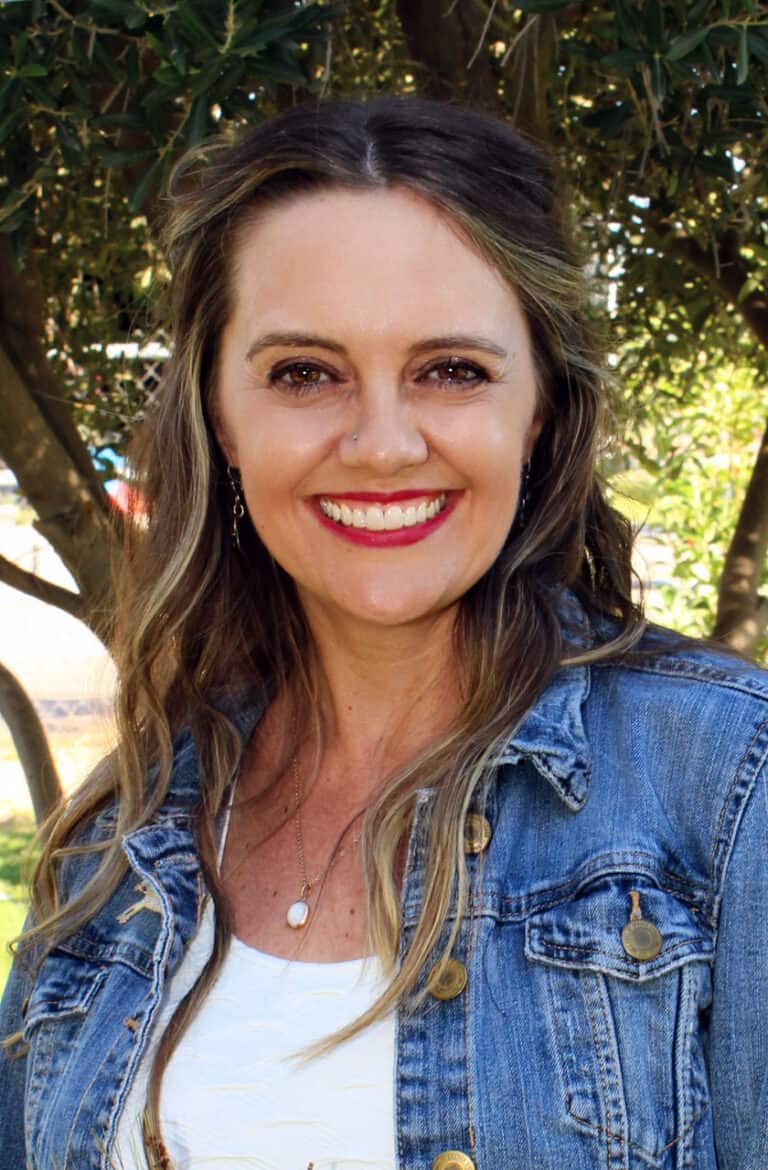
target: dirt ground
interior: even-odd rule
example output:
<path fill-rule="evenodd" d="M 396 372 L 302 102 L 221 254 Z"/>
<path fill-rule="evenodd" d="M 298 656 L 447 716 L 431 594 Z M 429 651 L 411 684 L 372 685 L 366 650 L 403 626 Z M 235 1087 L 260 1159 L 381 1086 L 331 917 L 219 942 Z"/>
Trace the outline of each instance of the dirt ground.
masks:
<path fill-rule="evenodd" d="M 66 793 L 72 792 L 82 781 L 91 769 L 113 744 L 111 726 L 106 715 L 93 714 L 46 720 L 46 725 L 55 761 Z M 0 720 L 0 822 L 11 816 L 32 816 L 32 807 L 25 778 L 16 754 L 10 733 L 6 725 Z"/>

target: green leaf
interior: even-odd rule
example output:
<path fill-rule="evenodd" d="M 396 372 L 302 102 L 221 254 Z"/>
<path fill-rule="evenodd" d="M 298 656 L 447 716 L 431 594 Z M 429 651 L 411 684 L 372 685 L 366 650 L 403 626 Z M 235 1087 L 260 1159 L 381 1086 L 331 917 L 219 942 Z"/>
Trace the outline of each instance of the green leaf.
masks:
<path fill-rule="evenodd" d="M 14 232 L 29 218 L 30 212 L 26 207 L 22 207 L 8 217 L 4 217 L 0 214 L 0 232 L 7 234 Z"/>
<path fill-rule="evenodd" d="M 748 37 L 749 49 L 753 56 L 757 57 L 762 63 L 768 63 L 768 43 L 758 31 L 749 30 Z"/>
<path fill-rule="evenodd" d="M 149 167 L 129 197 L 128 202 L 129 209 L 133 212 L 139 211 L 154 188 L 158 186 L 162 175 L 163 159 L 158 157 L 155 162 Z"/>
<path fill-rule="evenodd" d="M 623 49 L 604 55 L 601 59 L 601 64 L 609 69 L 614 70 L 625 76 L 631 74 L 640 64 L 645 63 L 650 65 L 653 59 L 648 53 L 630 49 Z"/>
<path fill-rule="evenodd" d="M 570 6 L 572 0 L 517 0 L 516 6 L 524 12 L 533 13 L 544 13 L 560 11 Z"/>
<path fill-rule="evenodd" d="M 218 50 L 218 43 L 204 22 L 194 11 L 191 5 L 183 0 L 178 0 L 174 8 L 174 16 L 190 43 L 195 46 L 201 42 Z"/>
<path fill-rule="evenodd" d="M 73 126 L 56 117 L 55 121 L 56 131 L 56 137 L 60 147 L 65 164 L 69 166 L 79 166 L 84 158 L 83 146 L 77 133 Z"/>
<path fill-rule="evenodd" d="M 143 117 L 138 113 L 114 113 L 99 116 L 93 119 L 93 124 L 99 128 L 110 129 L 119 129 L 142 130 L 146 127 Z"/>
<path fill-rule="evenodd" d="M 30 78 L 37 77 L 48 77 L 48 68 L 41 64 L 28 64 L 22 66 L 17 72 L 17 76 Z"/>
<path fill-rule="evenodd" d="M 97 152 L 99 162 L 104 167 L 120 169 L 144 161 L 150 156 L 154 155 L 156 151 L 145 148 L 141 149 L 121 149 L 99 148 Z"/>
<path fill-rule="evenodd" d="M 24 123 L 28 116 L 28 112 L 23 106 L 13 111 L 4 119 L 0 123 L 0 145 L 2 145 L 11 137 L 18 127 Z"/>
<path fill-rule="evenodd" d="M 259 60 L 253 67 L 255 76 L 261 79 L 280 82 L 302 86 L 307 83 L 307 76 L 297 63 L 291 62 L 269 61 Z"/>
<path fill-rule="evenodd" d="M 16 70 L 20 67 L 23 61 L 28 43 L 28 38 L 25 33 L 20 33 L 12 38 L 13 56 L 13 63 Z"/>
<path fill-rule="evenodd" d="M 189 146 L 197 145 L 206 135 L 209 124 L 209 96 L 204 94 L 196 99 L 192 104 L 184 126 L 185 140 Z"/>
<path fill-rule="evenodd" d="M 749 73 L 749 53 L 747 36 L 748 30 L 746 24 L 742 24 L 740 33 L 738 51 L 738 61 L 737 84 L 742 85 L 746 80 Z"/>
<path fill-rule="evenodd" d="M 663 11 L 659 0 L 646 0 L 644 11 L 648 42 L 653 49 L 657 51 L 662 50 L 664 42 L 664 22 Z"/>
<path fill-rule="evenodd" d="M 687 23 L 692 26 L 696 25 L 705 15 L 710 6 L 711 0 L 696 0 L 688 12 Z"/>
<path fill-rule="evenodd" d="M 707 26 L 685 34 L 676 38 L 671 42 L 665 55 L 667 60 L 677 61 L 687 56 L 702 44 L 706 39 L 710 30 Z"/>
<path fill-rule="evenodd" d="M 582 125 L 590 129 L 597 130 L 605 139 L 612 139 L 618 137 L 622 132 L 627 118 L 631 116 L 632 111 L 628 104 L 621 103 L 610 109 L 590 112 L 581 118 Z"/>
<path fill-rule="evenodd" d="M 139 16 L 142 24 L 148 14 L 137 4 L 130 0 L 89 0 L 93 9 L 101 9 L 111 17 L 117 18 L 119 22 L 124 24 L 128 27 L 136 27 L 135 22 Z"/>
<path fill-rule="evenodd" d="M 619 36 L 619 42 L 633 49 L 639 49 L 645 42 L 644 31 L 635 10 L 622 0 L 616 0 L 615 6 L 616 20 Z"/>

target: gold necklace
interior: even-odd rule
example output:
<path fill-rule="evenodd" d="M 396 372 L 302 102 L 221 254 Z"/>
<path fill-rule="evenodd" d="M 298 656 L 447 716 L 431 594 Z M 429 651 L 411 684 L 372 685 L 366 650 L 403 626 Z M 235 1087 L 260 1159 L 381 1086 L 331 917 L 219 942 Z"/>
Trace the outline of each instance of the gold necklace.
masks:
<path fill-rule="evenodd" d="M 319 871 L 311 880 L 307 874 L 301 820 L 301 789 L 297 758 L 294 754 L 291 764 L 294 781 L 294 822 L 296 849 L 300 880 L 299 898 L 290 904 L 286 914 L 287 925 L 294 930 L 303 928 L 309 919 L 310 911 L 309 896 L 312 889 L 320 880 L 326 877 L 337 860 L 350 848 L 354 848 L 361 840 L 361 834 L 354 836 L 348 845 L 335 850 L 324 870 Z"/>

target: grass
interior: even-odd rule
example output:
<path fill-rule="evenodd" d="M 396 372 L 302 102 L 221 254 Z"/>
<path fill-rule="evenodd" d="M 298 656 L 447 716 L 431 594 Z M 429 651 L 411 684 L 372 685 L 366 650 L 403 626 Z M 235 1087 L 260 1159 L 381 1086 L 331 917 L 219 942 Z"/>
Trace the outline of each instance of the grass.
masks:
<path fill-rule="evenodd" d="M 26 913 L 27 899 L 26 884 L 33 860 L 33 844 L 35 833 L 35 825 L 31 818 L 23 816 L 13 816 L 0 821 L 0 991 L 4 986 L 12 960 L 7 945 L 20 931 Z"/>

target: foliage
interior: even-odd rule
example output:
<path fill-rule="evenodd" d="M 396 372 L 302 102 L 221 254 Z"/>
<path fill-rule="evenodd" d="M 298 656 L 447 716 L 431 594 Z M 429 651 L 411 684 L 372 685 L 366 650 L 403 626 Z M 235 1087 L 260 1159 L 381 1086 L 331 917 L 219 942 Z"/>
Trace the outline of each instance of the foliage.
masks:
<path fill-rule="evenodd" d="M 717 605 L 717 583 L 760 438 L 764 390 L 746 366 L 725 362 L 718 371 L 674 362 L 665 378 L 637 386 L 620 381 L 628 414 L 619 457 L 615 457 L 610 482 L 613 503 L 631 518 L 640 533 L 645 557 L 659 566 L 647 595 L 647 609 L 653 619 L 695 636 L 707 636 L 713 627 Z M 768 649 L 764 639 L 756 654 L 764 660 Z M 768 565 L 763 571 L 763 583 L 768 585 Z"/>
<path fill-rule="evenodd" d="M 641 483 L 658 482 L 652 523 L 668 525 L 682 582 L 710 574 L 695 596 L 693 617 L 679 611 L 684 590 L 667 598 L 675 620 L 705 624 L 711 617 L 717 577 L 763 412 L 758 388 L 768 373 L 768 211 L 764 177 L 768 143 L 768 4 L 753 0 L 471 0 L 483 12 L 482 35 L 462 71 L 490 70 L 497 111 L 552 141 L 600 290 L 594 316 L 608 323 L 623 392 L 620 404 L 628 443 L 611 467 Z M 0 6 L 0 225 L 45 296 L 49 358 L 92 450 L 102 451 L 106 478 L 110 450 L 120 448 L 156 379 L 146 344 L 165 344 L 153 317 L 166 275 L 154 241 L 162 207 L 157 194 L 179 152 L 208 134 L 227 134 L 309 93 L 409 92 L 425 85 L 429 68 L 410 34 L 407 11 L 460 27 L 466 15 L 456 3 L 348 0 L 345 4 L 283 0 L 25 0 Z M 716 452 L 745 443 L 732 484 L 717 490 Z M 724 404 L 717 383 L 739 387 Z"/>
<path fill-rule="evenodd" d="M 0 7 L 0 230 L 9 234 L 24 265 L 36 268 L 48 305 L 47 343 L 54 368 L 95 448 L 119 448 L 155 381 L 135 352 L 154 338 L 154 306 L 164 273 L 152 228 L 158 216 L 157 195 L 179 153 L 213 133 L 226 133 L 275 110 L 295 86 L 308 90 L 322 85 L 328 26 L 344 6 L 279 0 L 182 0 L 164 5 L 138 0 L 76 0 L 66 5 L 58 0 L 29 0 Z"/>
<path fill-rule="evenodd" d="M 0 994 L 10 967 L 10 955 L 7 949 L 7 943 L 18 934 L 22 926 L 27 904 L 27 883 L 32 861 L 32 850 L 35 833 L 34 822 L 25 819 L 11 818 L 0 823 Z"/>

